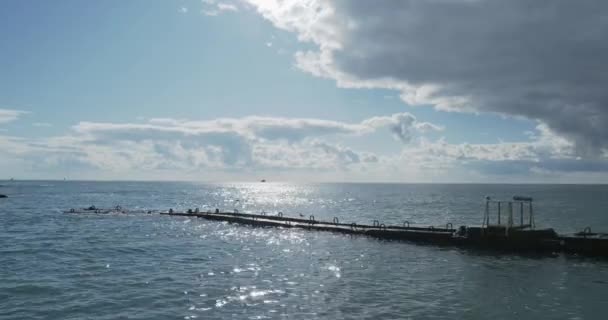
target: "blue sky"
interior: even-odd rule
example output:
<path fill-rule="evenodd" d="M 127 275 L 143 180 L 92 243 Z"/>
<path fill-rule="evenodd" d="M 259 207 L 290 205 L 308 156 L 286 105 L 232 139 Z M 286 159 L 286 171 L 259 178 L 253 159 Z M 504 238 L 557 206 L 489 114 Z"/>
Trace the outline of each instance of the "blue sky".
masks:
<path fill-rule="evenodd" d="M 0 140 L 2 144 L 0 177 L 93 179 L 250 180 L 262 175 L 284 180 L 345 181 L 480 181 L 484 182 L 519 181 L 597 182 L 603 175 L 603 160 L 604 145 L 593 144 L 594 156 L 579 150 L 577 142 L 587 134 L 560 127 L 555 119 L 544 118 L 543 112 L 521 112 L 535 107 L 536 101 L 508 100 L 484 92 L 488 83 L 503 83 L 504 79 L 481 79 L 468 73 L 478 65 L 474 60 L 453 60 L 452 54 L 405 33 L 402 41 L 426 53 L 418 58 L 409 48 L 387 67 L 380 64 L 405 49 L 388 40 L 391 30 L 402 30 L 403 26 L 366 27 L 358 9 L 338 1 L 301 4 L 269 1 L 64 1 L 42 2 L 9 0 L 0 3 Z M 502 84 L 498 90 L 526 97 L 547 93 L 544 87 L 532 92 Z M 522 63 L 522 72 L 511 75 L 522 83 L 543 74 L 531 74 Z M 447 73 L 424 65 L 445 64 L 443 70 L 469 63 L 472 67 Z M 561 171 L 554 161 L 590 161 L 589 166 L 568 164 Z M 301 58 L 305 52 L 325 58 L 315 61 Z M 564 96 L 569 111 L 577 103 Z M 378 17 L 392 11 L 388 2 L 386 11 L 378 10 Z M 417 101 L 405 97 L 417 91 Z M 413 9 L 401 9 L 406 17 Z M 220 119 L 232 119 L 228 127 Z M 520 111 L 508 109 L 522 104 Z M 420 14 L 434 14 L 425 9 Z M 482 43 L 484 34 L 474 44 Z M 489 64 L 488 74 L 495 72 Z"/>

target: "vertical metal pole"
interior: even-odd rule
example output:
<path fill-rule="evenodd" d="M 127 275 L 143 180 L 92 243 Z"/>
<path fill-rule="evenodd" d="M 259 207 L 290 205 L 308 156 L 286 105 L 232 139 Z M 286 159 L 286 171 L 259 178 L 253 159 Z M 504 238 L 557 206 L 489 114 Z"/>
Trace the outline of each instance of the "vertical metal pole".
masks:
<path fill-rule="evenodd" d="M 498 205 L 498 225 L 502 224 L 501 223 L 501 203 L 499 200 Z"/>
<path fill-rule="evenodd" d="M 522 201 L 520 204 L 520 226 L 523 227 L 524 222 L 523 222 L 524 220 L 524 216 L 523 218 L 524 212 L 523 213 L 524 209 L 524 204 Z"/>
<path fill-rule="evenodd" d="M 534 228 L 535 226 L 535 224 L 533 216 L 533 206 L 531 201 L 529 204 L 529 221 L 531 228 Z"/>
<path fill-rule="evenodd" d="M 512 227 L 513 223 L 513 202 L 509 202 L 509 212 L 508 223 L 507 223 L 509 227 Z"/>
<path fill-rule="evenodd" d="M 491 199 L 488 197 L 486 197 L 486 204 L 484 220 L 483 222 L 485 227 L 486 227 L 489 225 L 490 221 L 489 213 L 490 211 L 490 205 Z"/>
<path fill-rule="evenodd" d="M 486 198 L 485 210 L 483 220 L 482 226 L 483 228 L 486 224 L 487 225 L 488 216 L 489 208 L 489 200 L 490 199 Z"/>
<path fill-rule="evenodd" d="M 509 204 L 508 209 L 509 207 L 509 215 L 507 225 L 505 229 L 506 235 L 507 237 L 509 234 L 509 229 L 513 224 L 513 202 L 510 201 Z"/>

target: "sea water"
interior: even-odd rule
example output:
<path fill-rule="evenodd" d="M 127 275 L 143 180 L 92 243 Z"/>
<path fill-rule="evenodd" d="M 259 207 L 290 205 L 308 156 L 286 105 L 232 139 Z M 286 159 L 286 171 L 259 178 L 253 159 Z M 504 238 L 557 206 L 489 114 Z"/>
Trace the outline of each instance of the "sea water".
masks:
<path fill-rule="evenodd" d="M 123 214 L 65 214 L 63 210 L 92 206 L 152 210 L 220 209 L 291 216 L 331 220 L 336 217 L 342 222 L 401 224 L 405 221 L 419 225 L 480 225 L 485 195 L 497 199 L 510 199 L 515 193 L 534 197 L 537 227 L 553 227 L 559 232 L 575 232 L 589 226 L 595 231 L 608 231 L 608 186 L 574 185 L 338 184 L 246 183 L 208 184 L 199 183 L 14 181 L 0 183 L 0 193 L 10 196 L 0 200 L 0 319 L 380 319 L 605 319 L 608 302 L 608 260 L 567 255 L 551 256 L 502 255 L 493 252 L 424 245 L 323 232 L 243 226 L 186 217 L 174 217 L 143 213 Z"/>

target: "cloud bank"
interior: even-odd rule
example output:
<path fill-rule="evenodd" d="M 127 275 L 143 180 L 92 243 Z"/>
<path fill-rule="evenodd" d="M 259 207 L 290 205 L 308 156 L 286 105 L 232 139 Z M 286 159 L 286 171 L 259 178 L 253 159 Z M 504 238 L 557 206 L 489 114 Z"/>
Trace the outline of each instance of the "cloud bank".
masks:
<path fill-rule="evenodd" d="M 608 168 L 605 161 L 581 159 L 577 154 L 574 143 L 558 135 L 546 125 L 540 124 L 529 136 L 529 141 L 486 144 L 450 143 L 444 138 L 432 139 L 427 135 L 430 131 L 441 132 L 442 126 L 418 120 L 408 112 L 374 117 L 353 123 L 320 119 L 265 117 L 222 118 L 204 121 L 158 118 L 133 123 L 81 122 L 73 126 L 68 135 L 43 138 L 21 138 L 0 135 L 0 163 L 4 172 L 13 175 L 17 170 L 5 168 L 26 168 L 35 175 L 41 172 L 56 172 L 70 176 L 96 178 L 103 177 L 120 178 L 216 180 L 237 179 L 262 175 L 266 177 L 320 181 L 487 181 L 488 177 L 502 181 L 525 181 L 532 176 L 553 179 L 573 174 L 580 178 L 583 173 L 587 182 L 607 176 Z M 378 143 L 394 144 L 393 152 L 379 154 L 347 146 L 342 142 L 373 134 Z"/>
<path fill-rule="evenodd" d="M 351 123 L 321 119 L 265 117 L 222 118 L 204 121 L 158 118 L 136 123 L 117 123 L 81 122 L 73 126 L 69 135 L 38 139 L 27 139 L 15 137 L 0 136 L 1 153 L 8 157 L 22 160 L 37 168 L 66 165 L 112 172 L 147 172 L 161 171 L 185 173 L 215 170 L 226 172 L 239 172 L 243 174 L 259 171 L 279 172 L 288 171 L 317 172 L 328 171 L 337 172 L 358 171 L 379 163 L 379 156 L 369 152 L 356 150 L 328 140 L 339 140 L 345 137 L 355 137 L 385 132 L 387 139 L 391 133 L 397 146 L 411 144 L 415 138 L 420 138 L 431 130 L 441 130 L 440 126 L 426 122 L 420 122 L 412 114 L 400 113 L 394 115 L 373 117 L 357 123 Z"/>
<path fill-rule="evenodd" d="M 131 160 L 138 154 L 154 154 L 144 162 L 155 167 L 188 169 L 197 168 L 245 169 L 254 167 L 260 169 L 341 169 L 353 164 L 374 162 L 377 157 L 366 152 L 357 152 L 342 146 L 329 144 L 319 139 L 335 136 L 361 136 L 385 129 L 394 134 L 395 138 L 404 143 L 409 143 L 414 135 L 425 133 L 430 126 L 433 130 L 441 130 L 438 125 L 417 121 L 413 115 L 406 113 L 399 113 L 391 116 L 375 117 L 356 123 L 349 123 L 319 119 L 264 117 L 224 118 L 207 121 L 195 121 L 172 119 L 151 119 L 145 123 L 104 123 L 82 122 L 72 128 L 84 143 L 104 148 L 111 145 L 112 150 L 128 149 L 120 153 Z"/>

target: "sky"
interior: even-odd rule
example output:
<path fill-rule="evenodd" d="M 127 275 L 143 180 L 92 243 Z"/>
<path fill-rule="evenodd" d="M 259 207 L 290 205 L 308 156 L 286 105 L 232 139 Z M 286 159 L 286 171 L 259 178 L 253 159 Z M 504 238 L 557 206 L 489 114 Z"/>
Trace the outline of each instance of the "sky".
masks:
<path fill-rule="evenodd" d="M 604 183 L 608 180 L 608 44 L 608 4 L 603 1 L 453 0 L 354 1 L 336 0 L 156 0 L 58 1 L 0 0 L 0 179 L 256 181 L 359 182 Z"/>

